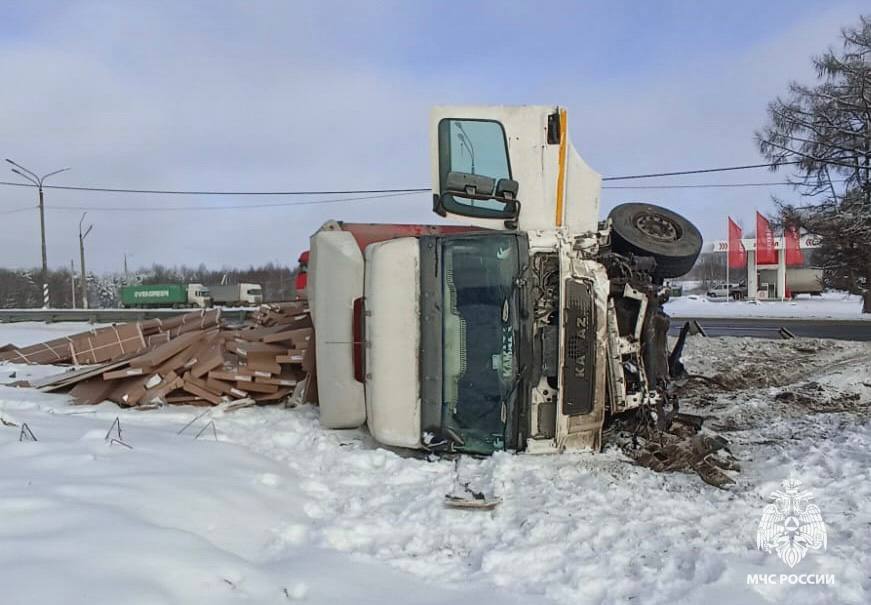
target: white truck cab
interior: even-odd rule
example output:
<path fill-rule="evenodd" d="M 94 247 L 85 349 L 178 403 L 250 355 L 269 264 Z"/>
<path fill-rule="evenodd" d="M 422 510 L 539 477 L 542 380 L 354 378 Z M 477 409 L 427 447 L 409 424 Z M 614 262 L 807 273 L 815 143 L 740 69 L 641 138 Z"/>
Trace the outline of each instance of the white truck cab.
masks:
<path fill-rule="evenodd" d="M 567 138 L 567 111 L 557 107 L 497 107 L 436 107 L 431 116 L 431 140 L 434 212 L 462 222 L 464 226 L 364 225 L 330 221 L 312 236 L 308 289 L 315 330 L 317 375 L 322 425 L 335 429 L 367 425 L 375 440 L 389 446 L 485 454 L 504 449 L 544 453 L 599 448 L 605 416 L 643 407 L 661 422 L 669 420 L 668 365 L 666 346 L 667 317 L 660 308 L 668 294 L 662 279 L 682 275 L 692 266 L 702 246 L 698 230 L 682 216 L 646 203 L 619 205 L 604 222 L 598 217 L 601 178 L 579 156 Z"/>
<path fill-rule="evenodd" d="M 239 283 L 240 296 L 240 300 L 243 304 L 251 306 L 258 305 L 263 302 L 263 292 L 260 284 L 250 283 Z"/>
<path fill-rule="evenodd" d="M 189 305 L 201 308 L 212 307 L 212 299 L 208 288 L 204 285 L 200 283 L 191 283 L 187 285 L 187 297 Z"/>

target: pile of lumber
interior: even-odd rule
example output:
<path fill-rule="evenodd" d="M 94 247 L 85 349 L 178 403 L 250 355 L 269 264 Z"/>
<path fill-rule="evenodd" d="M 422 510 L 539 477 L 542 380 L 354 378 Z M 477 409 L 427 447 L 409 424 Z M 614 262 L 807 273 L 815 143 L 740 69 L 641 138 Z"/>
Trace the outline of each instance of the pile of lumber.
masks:
<path fill-rule="evenodd" d="M 12 348 L 0 354 L 0 360 L 15 363 L 59 364 L 68 363 L 83 367 L 31 384 L 43 391 L 69 391 L 76 403 L 93 404 L 108 400 L 126 407 L 171 404 L 216 405 L 227 402 L 276 403 L 287 398 L 312 370 L 314 363 L 311 319 L 304 302 L 263 305 L 248 321 L 233 324 L 222 321 L 219 309 L 198 311 L 165 320 L 150 320 L 105 327 L 23 348 Z M 314 378 L 306 382 L 306 400 L 314 400 Z"/>

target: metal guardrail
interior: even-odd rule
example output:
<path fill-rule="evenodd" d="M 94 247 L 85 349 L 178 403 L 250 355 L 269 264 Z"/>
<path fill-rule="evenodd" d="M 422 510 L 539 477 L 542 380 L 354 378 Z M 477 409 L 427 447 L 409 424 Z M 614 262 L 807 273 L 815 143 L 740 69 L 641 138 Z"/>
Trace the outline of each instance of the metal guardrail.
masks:
<path fill-rule="evenodd" d="M 710 336 L 740 336 L 766 338 L 822 338 L 855 341 L 871 341 L 871 320 L 851 319 L 840 319 L 740 317 L 723 318 L 705 317 L 700 318 L 672 316 L 671 321 L 670 334 L 676 335 L 683 323 L 690 321 L 696 323 Z"/>
<path fill-rule="evenodd" d="M 155 318 L 165 318 L 188 313 L 196 309 L 184 308 L 186 309 L 0 309 L 0 323 L 23 322 L 31 321 L 42 322 L 74 322 L 108 323 L 129 322 Z M 222 310 L 222 317 L 235 320 L 243 320 L 256 309 L 252 308 L 233 308 Z"/>

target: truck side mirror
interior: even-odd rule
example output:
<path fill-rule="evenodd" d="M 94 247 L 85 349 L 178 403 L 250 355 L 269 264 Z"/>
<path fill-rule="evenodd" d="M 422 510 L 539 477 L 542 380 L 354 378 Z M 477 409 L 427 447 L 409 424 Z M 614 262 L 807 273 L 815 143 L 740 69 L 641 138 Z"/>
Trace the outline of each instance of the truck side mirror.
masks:
<path fill-rule="evenodd" d="M 442 216 L 449 214 L 479 218 L 515 221 L 520 207 L 517 201 L 518 183 L 512 179 L 507 140 L 503 126 L 498 121 L 483 119 L 457 119 L 445 118 L 438 122 L 439 193 L 434 198 L 433 211 Z"/>

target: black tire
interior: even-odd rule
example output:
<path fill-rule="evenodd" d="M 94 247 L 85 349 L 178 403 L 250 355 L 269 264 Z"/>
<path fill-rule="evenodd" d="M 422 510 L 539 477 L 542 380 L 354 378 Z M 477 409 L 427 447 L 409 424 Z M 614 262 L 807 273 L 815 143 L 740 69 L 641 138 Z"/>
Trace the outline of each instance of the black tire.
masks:
<path fill-rule="evenodd" d="M 702 245 L 702 237 L 699 231 L 690 221 L 671 210 L 647 203 L 625 203 L 614 208 L 609 215 L 612 225 L 612 249 L 619 253 L 653 257 L 656 262 L 654 278 L 675 278 L 686 274 L 693 266 L 701 251 Z"/>

